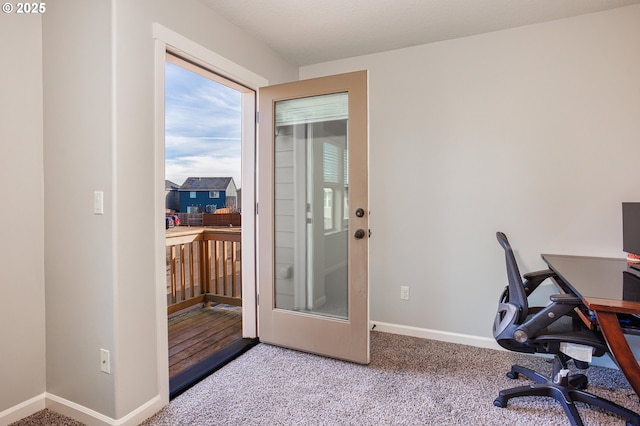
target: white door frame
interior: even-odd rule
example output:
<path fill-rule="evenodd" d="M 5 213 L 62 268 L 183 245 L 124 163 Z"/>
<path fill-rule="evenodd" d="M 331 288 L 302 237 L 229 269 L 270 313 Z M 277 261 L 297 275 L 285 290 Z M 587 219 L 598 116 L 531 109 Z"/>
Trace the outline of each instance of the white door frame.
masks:
<path fill-rule="evenodd" d="M 242 317 L 243 337 L 257 338 L 256 239 L 255 207 L 256 203 L 255 189 L 256 169 L 256 121 L 254 116 L 245 117 L 246 111 L 256 109 L 257 88 L 268 85 L 269 81 L 197 43 L 157 23 L 153 23 L 153 37 L 155 41 L 155 180 L 155 211 L 165 211 L 165 187 L 164 183 L 165 169 L 165 124 L 164 120 L 165 72 L 166 51 L 174 53 L 254 91 L 252 95 L 242 93 L 242 194 L 241 204 L 245 212 L 242 219 Z M 165 230 L 158 217 L 156 240 L 156 280 L 157 284 L 156 307 L 158 352 L 158 375 L 161 395 L 169 396 L 168 381 L 168 354 L 165 254 L 163 250 L 165 243 Z"/>

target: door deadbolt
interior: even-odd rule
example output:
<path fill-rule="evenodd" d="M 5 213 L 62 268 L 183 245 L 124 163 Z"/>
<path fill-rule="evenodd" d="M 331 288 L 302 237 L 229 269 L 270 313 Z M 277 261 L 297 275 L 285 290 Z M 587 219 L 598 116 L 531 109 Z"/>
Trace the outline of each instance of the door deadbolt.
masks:
<path fill-rule="evenodd" d="M 357 217 L 361 217 L 360 218 L 364 216 L 365 212 L 362 208 L 358 208 L 355 213 Z"/>

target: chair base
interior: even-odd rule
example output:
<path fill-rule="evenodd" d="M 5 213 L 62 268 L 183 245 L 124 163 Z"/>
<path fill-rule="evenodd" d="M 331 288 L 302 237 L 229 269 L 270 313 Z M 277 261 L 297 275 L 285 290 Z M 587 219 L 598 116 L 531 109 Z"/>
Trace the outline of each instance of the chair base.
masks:
<path fill-rule="evenodd" d="M 509 400 L 516 397 L 527 396 L 542 396 L 551 397 L 561 403 L 572 426 L 584 426 L 574 402 L 580 402 L 604 409 L 623 418 L 628 426 L 640 426 L 640 415 L 624 407 L 605 399 L 584 391 L 588 385 L 586 376 L 579 374 L 558 379 L 559 384 L 543 375 L 525 367 L 514 365 L 506 377 L 516 379 L 521 374 L 536 383 L 500 391 L 498 396 L 494 401 L 494 405 L 502 408 L 506 407 Z M 553 377 L 559 377 L 557 372 L 566 367 L 557 355 L 554 359 L 554 372 Z"/>

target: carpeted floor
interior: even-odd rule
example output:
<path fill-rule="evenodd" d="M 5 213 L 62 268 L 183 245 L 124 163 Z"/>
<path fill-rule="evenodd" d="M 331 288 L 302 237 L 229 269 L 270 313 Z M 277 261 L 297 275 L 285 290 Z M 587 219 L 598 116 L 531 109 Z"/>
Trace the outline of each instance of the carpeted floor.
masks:
<path fill-rule="evenodd" d="M 511 400 L 507 408 L 494 407 L 493 402 L 499 390 L 527 383 L 526 379 L 511 380 L 504 376 L 514 362 L 547 373 L 552 367 L 544 358 L 377 332 L 371 332 L 371 365 L 363 366 L 263 344 L 257 346 L 182 394 L 161 411 L 144 422 L 144 426 L 209 425 L 519 425 L 569 425 L 561 406 L 551 398 L 529 397 Z M 619 371 L 592 366 L 588 371 L 591 392 L 610 399 L 640 413 L 640 401 Z M 586 425 L 625 425 L 624 420 L 579 404 L 578 408 Z M 28 423 L 28 418 L 13 425 L 54 424 L 78 425 L 73 423 Z"/>
<path fill-rule="evenodd" d="M 21 426 L 41 426 L 45 425 L 66 426 L 85 426 L 83 423 L 79 422 L 47 409 L 45 409 L 36 413 L 17 422 L 12 423 L 10 426 L 18 425 Z"/>

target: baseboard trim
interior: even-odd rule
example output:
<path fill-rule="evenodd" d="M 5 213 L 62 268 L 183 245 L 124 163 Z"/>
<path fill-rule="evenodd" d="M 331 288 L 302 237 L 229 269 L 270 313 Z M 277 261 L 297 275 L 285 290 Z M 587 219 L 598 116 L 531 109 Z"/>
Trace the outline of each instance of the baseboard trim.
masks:
<path fill-rule="evenodd" d="M 502 350 L 505 350 L 498 345 L 494 339 L 483 337 L 443 331 L 395 324 L 378 321 L 370 321 L 370 329 L 377 331 L 422 338 L 479 347 Z"/>
<path fill-rule="evenodd" d="M 497 342 L 492 338 L 483 337 L 443 331 L 415 327 L 388 323 L 377 321 L 370 321 L 370 329 L 377 331 L 422 338 L 466 345 L 484 348 L 500 350 L 506 350 L 497 344 Z M 615 369 L 619 369 L 613 360 L 607 355 L 599 358 L 594 358 L 589 365 Z"/>
<path fill-rule="evenodd" d="M 46 393 L 46 408 L 89 425 L 112 426 L 138 425 L 143 421 L 157 412 L 163 407 L 162 398 L 158 395 L 120 419 L 115 419 L 73 402 L 52 394 Z"/>
<path fill-rule="evenodd" d="M 326 296 L 321 296 L 321 297 L 315 300 L 314 303 L 314 309 L 316 309 L 323 306 L 325 303 L 326 305 L 327 300 Z"/>
<path fill-rule="evenodd" d="M 44 393 L 0 412 L 0 426 L 8 425 L 38 412 L 46 408 L 89 425 L 120 426 L 138 425 L 146 419 L 162 409 L 164 405 L 160 396 L 157 396 L 120 419 L 114 419 L 73 402 L 49 393 Z"/>
<path fill-rule="evenodd" d="M 45 408 L 46 408 L 45 399 L 46 401 L 46 394 L 42 393 L 21 403 L 0 412 L 0 425 L 4 426 L 29 416 Z"/>
<path fill-rule="evenodd" d="M 0 412 L 0 426 L 4 426 L 29 416 L 45 408 L 49 408 L 54 411 L 90 425 L 119 426 L 132 426 L 137 425 L 163 408 L 169 401 L 163 402 L 163 398 L 158 395 L 120 419 L 114 419 L 70 401 L 49 393 L 43 393 L 12 407 Z M 395 324 L 372 320 L 370 324 L 370 329 L 377 331 L 460 344 L 491 349 L 504 350 L 491 338 Z M 609 357 L 595 358 L 590 365 L 617 369 L 617 367 Z"/>

